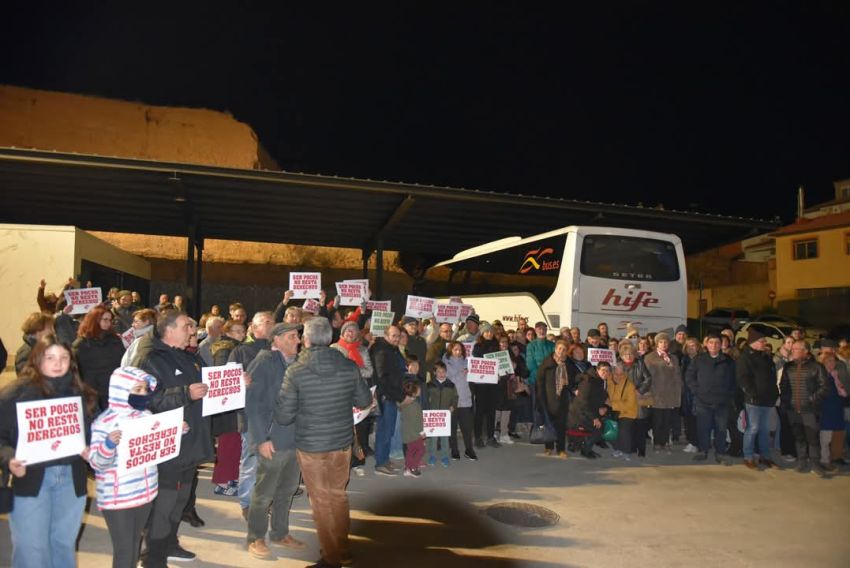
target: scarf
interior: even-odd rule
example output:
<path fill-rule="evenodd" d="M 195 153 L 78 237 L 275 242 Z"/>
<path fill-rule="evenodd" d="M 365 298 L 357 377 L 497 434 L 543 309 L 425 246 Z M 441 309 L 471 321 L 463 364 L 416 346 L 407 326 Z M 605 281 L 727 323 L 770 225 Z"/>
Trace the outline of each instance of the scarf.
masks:
<path fill-rule="evenodd" d="M 657 355 L 664 360 L 665 364 L 670 365 L 671 365 L 671 360 L 667 351 L 663 351 L 659 349 L 657 349 Z"/>
<path fill-rule="evenodd" d="M 47 379 L 48 383 L 56 395 L 69 396 L 74 394 L 73 383 L 74 377 L 70 370 L 64 375 L 56 378 L 48 377 Z"/>
<path fill-rule="evenodd" d="M 556 396 L 559 398 L 563 389 L 567 384 L 568 382 L 568 375 L 566 367 L 565 362 L 562 361 L 557 363 L 556 376 Z"/>
<path fill-rule="evenodd" d="M 360 351 L 361 342 L 358 340 L 350 343 L 340 337 L 338 344 L 346 350 L 348 358 L 356 363 L 359 368 L 363 368 L 364 364 Z"/>

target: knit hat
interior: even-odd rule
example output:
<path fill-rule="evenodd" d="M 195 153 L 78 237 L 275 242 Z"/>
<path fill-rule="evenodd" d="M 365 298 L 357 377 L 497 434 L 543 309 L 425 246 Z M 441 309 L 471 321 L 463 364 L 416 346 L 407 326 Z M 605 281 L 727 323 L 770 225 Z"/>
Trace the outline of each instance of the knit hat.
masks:
<path fill-rule="evenodd" d="M 347 329 L 352 328 L 354 329 L 356 333 L 360 334 L 360 329 L 357 323 L 353 321 L 347 321 L 341 326 L 340 331 L 340 336 L 344 335 Z"/>
<path fill-rule="evenodd" d="M 747 344 L 752 344 L 765 337 L 765 335 L 752 326 L 748 327 Z"/>
<path fill-rule="evenodd" d="M 688 333 L 688 329 L 687 326 L 683 325 L 680 325 L 676 327 L 675 332 L 677 334 L 680 332 Z"/>
<path fill-rule="evenodd" d="M 820 348 L 825 348 L 823 347 L 835 349 L 838 347 L 838 343 L 834 340 L 829 338 L 825 338 L 820 341 Z"/>
<path fill-rule="evenodd" d="M 486 321 L 484 321 L 480 323 L 480 328 L 479 326 L 480 331 L 482 334 L 488 331 L 492 331 L 492 327 L 491 324 Z"/>
<path fill-rule="evenodd" d="M 466 321 L 468 322 L 472 322 L 476 324 L 480 324 L 480 319 L 478 315 L 473 313 L 468 316 L 467 315 Z"/>

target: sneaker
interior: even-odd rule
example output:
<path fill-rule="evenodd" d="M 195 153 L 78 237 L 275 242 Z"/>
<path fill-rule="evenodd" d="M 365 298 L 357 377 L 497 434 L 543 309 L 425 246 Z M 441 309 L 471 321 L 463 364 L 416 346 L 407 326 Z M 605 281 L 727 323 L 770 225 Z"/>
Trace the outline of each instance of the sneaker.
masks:
<path fill-rule="evenodd" d="M 456 451 L 451 454 L 451 458 L 453 461 L 457 461 L 460 460 L 460 456 L 459 452 Z"/>
<path fill-rule="evenodd" d="M 620 458 L 623 456 L 623 452 L 619 450 L 614 450 L 612 454 L 612 457 L 615 458 Z"/>
<path fill-rule="evenodd" d="M 238 487 L 233 487 L 228 484 L 217 484 L 214 489 L 214 494 L 222 496 L 226 496 L 230 497 L 238 495 Z"/>
<path fill-rule="evenodd" d="M 395 470 L 391 469 L 387 464 L 381 466 L 377 466 L 375 469 L 376 474 L 380 475 L 389 476 L 395 476 L 396 474 Z"/>
<path fill-rule="evenodd" d="M 405 469 L 403 475 L 406 477 L 418 477 L 422 474 L 421 473 L 419 469 Z"/>
<path fill-rule="evenodd" d="M 558 451 L 558 457 L 562 459 L 566 459 L 568 458 L 568 454 L 564 451 L 560 451 L 559 453 Z"/>
<path fill-rule="evenodd" d="M 428 464 L 430 466 L 435 466 L 437 462 L 437 460 L 436 456 L 432 455 L 429 457 Z"/>
<path fill-rule="evenodd" d="M 701 462 L 706 461 L 708 456 L 707 453 L 699 452 L 693 456 L 692 460 L 697 462 Z"/>
<path fill-rule="evenodd" d="M 478 460 L 477 455 L 474 451 L 470 450 L 466 450 L 464 454 L 466 458 L 467 458 L 472 461 L 476 461 Z"/>
<path fill-rule="evenodd" d="M 365 472 L 362 466 L 356 466 L 353 470 L 356 476 L 360 477 L 364 477 L 365 476 Z"/>
<path fill-rule="evenodd" d="M 167 555 L 167 561 L 172 562 L 185 562 L 194 561 L 196 558 L 196 554 L 189 551 L 177 544 Z M 265 546 L 265 542 L 263 542 L 263 546 Z"/>
<path fill-rule="evenodd" d="M 503 435 L 499 438 L 498 442 L 503 445 L 508 444 L 506 445 L 510 445 L 514 444 L 514 443 L 513 439 L 509 436 L 507 435 Z"/>
<path fill-rule="evenodd" d="M 230 487 L 232 487 L 238 490 L 238 480 L 230 480 L 227 485 Z"/>
<path fill-rule="evenodd" d="M 500 448 L 501 446 L 500 442 L 494 437 L 493 438 L 489 438 L 487 442 L 487 445 L 494 448 Z"/>
<path fill-rule="evenodd" d="M 441 461 L 442 465 L 442 466 L 446 468 L 449 467 L 449 458 L 447 457 L 443 457 Z"/>
<path fill-rule="evenodd" d="M 688 443 L 686 447 L 683 450 L 683 452 L 688 453 L 696 453 L 700 451 L 697 447 L 690 443 Z"/>
<path fill-rule="evenodd" d="M 269 540 L 270 544 L 283 547 L 292 550 L 303 550 L 307 548 L 306 543 L 295 538 L 291 534 L 287 534 L 286 536 L 280 539 L 276 540 Z"/>
<path fill-rule="evenodd" d="M 783 461 L 790 463 L 792 463 L 796 461 L 796 459 L 793 455 L 787 454 L 783 455 L 782 456 Z"/>

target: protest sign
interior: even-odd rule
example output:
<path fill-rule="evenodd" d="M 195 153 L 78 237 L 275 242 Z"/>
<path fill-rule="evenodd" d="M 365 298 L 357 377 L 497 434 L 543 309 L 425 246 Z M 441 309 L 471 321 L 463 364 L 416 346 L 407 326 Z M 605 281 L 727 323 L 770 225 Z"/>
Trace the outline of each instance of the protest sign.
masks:
<path fill-rule="evenodd" d="M 451 296 L 449 299 L 449 303 L 452 304 L 463 304 L 462 298 L 458 296 Z"/>
<path fill-rule="evenodd" d="M 223 366 L 207 367 L 202 368 L 202 382 L 208 385 L 209 390 L 202 400 L 202 415 L 206 416 L 243 408 L 245 407 L 245 388 L 243 380 L 242 364 L 238 363 L 229 363 Z"/>
<path fill-rule="evenodd" d="M 135 338 L 135 328 L 131 327 L 120 335 L 123 345 L 126 350 L 133 342 Z"/>
<path fill-rule="evenodd" d="M 498 384 L 498 360 L 492 359 L 473 357 L 467 358 L 468 366 L 468 371 L 467 380 L 471 383 L 475 383 Z"/>
<path fill-rule="evenodd" d="M 64 294 L 67 304 L 73 307 L 69 315 L 84 314 L 88 313 L 91 309 L 102 302 L 102 294 L 100 286 L 93 288 L 71 289 L 65 291 Z"/>
<path fill-rule="evenodd" d="M 436 304 L 435 318 L 438 323 L 449 323 L 453 324 L 460 320 L 461 304 L 453 304 Z"/>
<path fill-rule="evenodd" d="M 289 272 L 289 288 L 293 293 L 292 298 L 300 299 L 311 298 L 319 298 L 321 291 L 321 273 L 313 272 Z"/>
<path fill-rule="evenodd" d="M 468 304 L 462 304 L 460 309 L 459 316 L 459 321 L 465 321 L 467 317 L 473 313 L 473 306 Z"/>
<path fill-rule="evenodd" d="M 361 422 L 370 414 L 371 410 L 371 406 L 363 409 L 353 406 L 353 420 L 354 426 Z M 373 399 L 374 400 L 375 396 L 376 386 L 370 388 Z"/>
<path fill-rule="evenodd" d="M 367 290 L 363 282 L 345 281 L 336 283 L 337 294 L 340 298 L 340 306 L 360 306 L 367 296 Z"/>
<path fill-rule="evenodd" d="M 368 300 L 366 303 L 366 309 L 370 311 L 391 311 L 391 301 L 384 301 Z"/>
<path fill-rule="evenodd" d="M 18 437 L 15 458 L 30 465 L 79 454 L 86 448 L 82 401 L 80 396 L 51 399 L 16 403 L 17 411 Z"/>
<path fill-rule="evenodd" d="M 183 407 L 160 413 L 125 421 L 121 425 L 122 437 L 117 449 L 117 462 L 118 476 L 133 470 L 165 462 L 175 458 L 179 455 L 183 430 Z"/>
<path fill-rule="evenodd" d="M 474 346 L 474 342 L 462 342 L 461 344 L 463 345 L 465 352 L 465 356 L 467 359 L 471 357 Z"/>
<path fill-rule="evenodd" d="M 450 436 L 451 414 L 450 410 L 423 410 L 423 429 L 427 437 L 445 437 Z"/>
<path fill-rule="evenodd" d="M 610 363 L 612 366 L 615 362 L 615 353 L 613 350 L 598 348 L 588 348 L 588 361 L 594 366 L 603 361 Z"/>
<path fill-rule="evenodd" d="M 314 314 L 318 314 L 322 305 L 315 299 L 310 298 L 305 300 L 305 301 L 301 308 L 303 311 Z"/>
<path fill-rule="evenodd" d="M 431 298 L 409 295 L 407 298 L 405 316 L 413 317 L 418 319 L 432 315 L 435 312 L 436 300 Z"/>
<path fill-rule="evenodd" d="M 501 351 L 488 353 L 484 355 L 484 358 L 490 359 L 494 359 L 498 361 L 498 367 L 497 371 L 499 376 L 511 374 L 515 371 L 508 351 L 503 350 Z"/>
<path fill-rule="evenodd" d="M 364 292 L 364 298 L 368 298 L 371 296 L 369 284 L 369 279 L 347 279 L 343 281 L 362 285 Z"/>
<path fill-rule="evenodd" d="M 370 331 L 374 337 L 383 337 L 386 330 L 393 322 L 394 312 L 390 311 L 374 311 L 371 315 L 371 320 Z"/>

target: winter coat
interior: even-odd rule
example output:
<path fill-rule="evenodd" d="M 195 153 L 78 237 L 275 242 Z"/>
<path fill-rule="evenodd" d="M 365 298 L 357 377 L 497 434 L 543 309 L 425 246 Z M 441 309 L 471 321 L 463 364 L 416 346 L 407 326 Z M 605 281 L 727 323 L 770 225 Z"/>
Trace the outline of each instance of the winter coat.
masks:
<path fill-rule="evenodd" d="M 373 400 L 367 383 L 361 378 L 358 366 L 335 349 L 324 346 L 315 346 L 303 350 L 296 361 L 286 371 L 275 409 L 275 419 L 282 425 L 295 424 L 295 445 L 300 451 L 316 453 L 334 451 L 350 447 L 352 443 L 353 426 L 352 407 L 367 408 Z"/>
<path fill-rule="evenodd" d="M 538 369 L 537 380 L 535 385 L 538 390 L 539 399 L 544 403 L 544 407 L 550 416 L 554 416 L 558 414 L 560 409 L 569 409 L 571 393 L 576 390 L 578 386 L 577 382 L 571 382 L 568 373 L 567 378 L 568 380 L 559 396 L 556 391 L 557 375 L 557 370 L 558 366 L 552 356 L 548 356 L 541 364 Z"/>
<path fill-rule="evenodd" d="M 110 376 L 108 394 L 108 408 L 96 418 L 92 426 L 92 435 L 90 448 L 89 461 L 95 472 L 97 502 L 99 509 L 127 509 L 142 506 L 154 500 L 158 493 L 158 470 L 156 464 L 119 474 L 117 460 L 117 446 L 110 448 L 107 439 L 108 435 L 115 430 L 121 430 L 123 425 L 130 421 L 152 415 L 149 410 L 138 411 L 128 404 L 129 391 L 139 382 L 146 383 L 150 391 L 156 390 L 157 382 L 154 377 L 134 367 L 122 367 L 115 370 Z M 126 436 L 121 443 L 128 443 Z"/>
<path fill-rule="evenodd" d="M 529 372 L 529 383 L 533 385 L 537 378 L 537 372 L 538 368 L 546 358 L 550 356 L 554 351 L 554 343 L 546 339 L 535 339 L 526 346 L 526 362 Z"/>
<path fill-rule="evenodd" d="M 737 386 L 735 376 L 735 360 L 721 352 L 715 358 L 705 351 L 695 357 L 689 364 L 685 372 L 685 380 L 688 387 L 693 394 L 696 404 L 705 407 L 715 408 L 727 405 L 734 399 Z"/>
<path fill-rule="evenodd" d="M 28 359 L 36 340 L 34 335 L 23 335 L 23 343 L 17 350 L 15 358 L 15 368 L 17 376 L 19 376 Z"/>
<path fill-rule="evenodd" d="M 780 385 L 781 399 L 781 404 L 784 409 L 796 410 L 794 395 L 795 387 L 801 386 L 803 394 L 799 410 L 803 412 L 818 412 L 822 402 L 835 387 L 826 380 L 828 379 L 825 368 L 813 359 L 809 358 L 802 362 L 791 361 L 784 366 Z M 797 381 L 802 381 L 801 385 L 796 385 Z"/>
<path fill-rule="evenodd" d="M 121 339 L 113 333 L 109 333 L 99 338 L 86 338 L 80 337 L 73 343 L 73 351 L 77 361 L 78 367 L 82 380 L 97 391 L 101 409 L 106 409 L 109 405 L 108 401 L 110 390 L 110 378 L 114 370 L 120 367 L 124 349 Z"/>
<path fill-rule="evenodd" d="M 763 351 L 755 351 L 748 344 L 736 361 L 736 377 L 739 388 L 743 391 L 745 403 L 758 406 L 771 407 L 775 406 L 779 395 L 774 364 L 771 355 Z"/>
<path fill-rule="evenodd" d="M 637 392 L 634 385 L 625 374 L 619 374 L 619 384 L 612 379 L 607 381 L 607 391 L 610 407 L 617 412 L 619 419 L 638 419 L 638 411 Z"/>
<path fill-rule="evenodd" d="M 295 429 L 293 425 L 281 425 L 274 420 L 277 397 L 280 391 L 285 373 L 289 365 L 278 350 L 263 350 L 251 361 L 246 372 L 251 376 L 252 380 L 246 391 L 246 405 L 245 410 L 247 439 L 251 451 L 256 453 L 258 445 L 266 441 L 271 441 L 276 450 L 290 450 L 295 448 Z"/>
<path fill-rule="evenodd" d="M 170 347 L 157 337 L 150 336 L 150 350 L 146 352 L 137 366 L 155 377 L 158 381 L 158 387 L 152 394 L 148 407 L 154 414 L 183 407 L 184 419 L 190 430 L 183 436 L 179 455 L 175 459 L 159 464 L 159 481 L 161 487 L 174 488 L 186 471 L 214 458 L 209 419 L 202 416 L 202 401 L 190 399 L 188 391 L 189 384 L 201 383 L 201 368 L 200 359 L 184 350 Z"/>
<path fill-rule="evenodd" d="M 419 374 L 420 378 L 424 378 L 426 373 L 426 358 L 428 347 L 425 339 L 419 335 L 409 336 L 405 352 L 410 355 L 414 355 L 419 363 Z"/>
<path fill-rule="evenodd" d="M 227 363 L 232 351 L 241 344 L 238 340 L 225 335 L 222 335 L 219 340 L 214 343 L 213 344 L 210 349 L 214 364 L 213 366 L 219 366 L 224 365 Z"/>
<path fill-rule="evenodd" d="M 426 389 L 428 401 L 428 408 L 432 410 L 447 410 L 457 408 L 459 399 L 457 390 L 452 382 L 448 378 L 442 382 L 434 378 L 433 380 L 426 384 Z"/>
<path fill-rule="evenodd" d="M 403 443 L 408 444 L 422 438 L 422 433 L 424 430 L 422 408 L 418 397 L 410 402 L 406 401 L 400 404 L 399 409 L 401 420 L 401 434 Z"/>
<path fill-rule="evenodd" d="M 453 358 L 447 354 L 443 356 L 443 361 L 446 365 L 447 369 L 447 378 L 454 384 L 458 394 L 458 408 L 471 408 L 473 403 L 471 389 L 467 379 L 467 374 L 468 368 L 467 359 L 463 357 L 457 358 Z"/>
<path fill-rule="evenodd" d="M 363 366 L 359 368 L 361 376 L 371 388 L 375 383 L 374 374 L 374 369 L 367 346 L 361 344 L 358 349 L 358 351 L 363 362 Z M 338 342 L 330 346 L 340 351 L 344 356 L 348 357 L 348 352 L 346 348 Z"/>
<path fill-rule="evenodd" d="M 382 338 L 378 338 L 372 347 L 370 353 L 375 371 L 376 393 L 379 399 L 383 396 L 393 402 L 401 402 L 404 398 L 402 387 L 406 370 L 406 363 L 398 348 L 392 345 Z"/>
<path fill-rule="evenodd" d="M 666 363 L 655 350 L 647 354 L 644 358 L 644 363 L 651 380 L 650 390 L 654 408 L 669 409 L 677 408 L 681 405 L 682 389 L 682 380 L 679 361 L 676 355 L 669 354 L 670 364 Z"/>
<path fill-rule="evenodd" d="M 599 408 L 605 405 L 607 394 L 603 381 L 595 375 L 587 375 L 580 380 L 577 388 L 578 392 L 571 404 L 567 423 L 569 428 L 582 428 L 589 429 L 593 428 L 593 420 L 599 417 Z"/>

